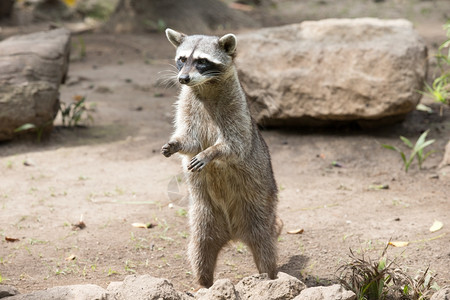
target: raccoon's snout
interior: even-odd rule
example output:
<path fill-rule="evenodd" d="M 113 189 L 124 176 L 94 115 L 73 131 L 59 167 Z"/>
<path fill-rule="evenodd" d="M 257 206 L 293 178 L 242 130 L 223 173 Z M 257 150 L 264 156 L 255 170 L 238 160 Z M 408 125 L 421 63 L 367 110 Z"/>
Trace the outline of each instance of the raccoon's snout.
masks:
<path fill-rule="evenodd" d="M 180 83 L 183 84 L 188 84 L 190 81 L 191 80 L 189 74 L 183 74 L 178 77 L 180 78 L 178 78 Z"/>

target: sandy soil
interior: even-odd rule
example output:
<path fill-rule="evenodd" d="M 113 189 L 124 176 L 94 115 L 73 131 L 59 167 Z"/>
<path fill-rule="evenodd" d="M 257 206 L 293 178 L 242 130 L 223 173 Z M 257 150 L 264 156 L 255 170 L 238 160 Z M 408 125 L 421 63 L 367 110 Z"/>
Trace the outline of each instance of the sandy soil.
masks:
<path fill-rule="evenodd" d="M 38 144 L 31 135 L 0 145 L 0 273 L 3 283 L 16 286 L 23 292 L 59 285 L 86 283 L 98 284 L 104 287 L 111 281 L 118 281 L 130 274 L 149 274 L 170 279 L 179 290 L 188 290 L 196 286 L 185 253 L 189 234 L 183 185 L 181 181 L 178 193 L 177 177 L 181 174 L 180 162 L 176 157 L 166 158 L 159 154 L 160 147 L 168 140 L 172 129 L 173 105 L 178 90 L 174 87 L 165 88 L 157 83 L 169 66 L 174 50 L 162 34 L 128 35 L 85 34 L 73 38 L 73 50 L 68 83 L 61 90 L 61 101 L 69 102 L 78 95 L 84 96 L 96 110 L 91 112 L 94 122 L 85 128 L 63 128 L 58 118 L 53 133 Z M 424 99 L 436 112 L 431 114 L 413 111 L 403 123 L 371 131 L 349 128 L 267 130 L 262 133 L 271 150 L 275 175 L 280 189 L 279 215 L 285 223 L 284 231 L 279 240 L 279 270 L 300 278 L 310 286 L 326 284 L 335 280 L 336 269 L 348 259 L 349 248 L 376 258 L 390 239 L 411 242 L 406 248 L 389 248 L 389 258 L 398 258 L 398 263 L 412 274 L 429 267 L 440 287 L 450 283 L 450 169 L 437 169 L 450 134 L 450 108 L 445 108 L 441 117 L 438 113 L 439 106 Z M 400 155 L 380 147 L 382 143 L 403 146 L 398 136 L 403 135 L 414 140 L 426 129 L 436 142 L 429 148 L 436 151 L 425 161 L 423 171 L 415 163 L 407 174 L 403 171 Z M 240 243 L 232 243 L 221 252 L 215 278 L 230 278 L 235 281 L 257 272 L 247 247 Z M 439 20 L 416 24 L 432 50 L 445 38 Z M 428 231 L 434 220 L 444 222 L 444 228 L 434 233 Z M 137 222 L 155 224 L 152 229 L 135 228 L 131 224 Z M 73 231 L 72 225 L 79 222 L 81 216 L 87 228 Z M 86 44 L 86 57 L 81 58 L 80 41 Z M 285 231 L 302 228 L 304 234 L 292 235 Z M 373 185 L 388 185 L 389 189 L 374 189 Z M 15 242 L 6 242 L 5 237 L 20 239 Z"/>

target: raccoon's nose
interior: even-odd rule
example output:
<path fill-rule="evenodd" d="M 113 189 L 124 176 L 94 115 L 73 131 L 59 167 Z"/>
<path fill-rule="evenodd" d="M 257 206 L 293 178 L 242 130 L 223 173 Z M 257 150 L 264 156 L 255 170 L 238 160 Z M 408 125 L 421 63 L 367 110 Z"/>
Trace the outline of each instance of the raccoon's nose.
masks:
<path fill-rule="evenodd" d="M 190 82 L 190 79 L 189 74 L 183 74 L 179 76 L 179 82 L 182 84 L 186 84 Z"/>

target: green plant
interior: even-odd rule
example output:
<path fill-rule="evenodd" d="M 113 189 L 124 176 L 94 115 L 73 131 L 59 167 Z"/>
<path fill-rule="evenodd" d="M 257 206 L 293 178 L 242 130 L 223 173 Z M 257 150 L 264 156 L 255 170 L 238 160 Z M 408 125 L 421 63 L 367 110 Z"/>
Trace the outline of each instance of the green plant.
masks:
<path fill-rule="evenodd" d="M 181 208 L 177 210 L 177 214 L 181 217 L 183 217 L 187 216 L 187 211 L 185 209 Z"/>
<path fill-rule="evenodd" d="M 114 10 L 115 9 L 114 2 L 115 1 L 108 1 L 102 0 L 104 1 L 98 1 L 92 5 L 90 9 L 87 7 L 85 8 L 87 16 L 94 19 L 101 21 L 106 21 Z M 80 5 L 83 5 L 83 2 L 81 2 Z"/>
<path fill-rule="evenodd" d="M 404 164 L 405 172 L 407 172 L 409 168 L 415 157 L 417 157 L 420 170 L 424 161 L 433 151 L 430 151 L 424 154 L 424 149 L 436 141 L 434 140 L 426 140 L 427 135 L 429 131 L 429 130 L 423 132 L 417 140 L 414 146 L 411 141 L 405 137 L 401 136 L 400 137 L 404 144 L 410 148 L 411 150 L 409 157 L 407 158 L 405 153 L 398 148 L 394 146 L 386 144 L 382 144 L 383 147 L 387 149 L 396 151 L 400 154 Z"/>
<path fill-rule="evenodd" d="M 446 32 L 447 40 L 443 42 L 440 46 L 438 50 L 438 54 L 436 56 L 438 60 L 438 64 L 441 68 L 444 62 L 446 65 L 450 65 L 450 20 L 448 20 L 443 26 L 443 28 Z M 442 53 L 445 48 L 449 48 L 447 54 Z"/>
<path fill-rule="evenodd" d="M 113 270 L 110 268 L 109 267 L 107 274 L 108 277 L 116 274 L 120 274 L 118 272 Z"/>
<path fill-rule="evenodd" d="M 79 36 L 76 42 L 75 40 L 72 44 L 73 49 L 78 52 L 78 56 L 75 59 L 81 60 L 85 58 L 86 56 L 86 45 L 83 37 Z"/>
<path fill-rule="evenodd" d="M 440 71 L 440 76 L 434 79 L 433 83 L 430 85 L 425 82 L 425 91 L 420 91 L 420 93 L 426 95 L 430 97 L 436 101 L 445 104 L 450 105 L 450 19 L 443 27 L 446 32 L 447 37 L 446 41 L 442 43 L 438 49 L 438 53 L 435 57 Z M 444 54 L 444 50 L 448 47 L 448 52 Z"/>
<path fill-rule="evenodd" d="M 132 268 L 135 268 L 134 264 L 133 266 L 132 263 L 130 261 L 126 260 L 125 265 L 125 271 L 131 273 L 136 273 L 136 270 Z"/>
<path fill-rule="evenodd" d="M 236 243 L 236 251 L 239 253 L 243 253 L 247 251 L 246 249 L 246 245 L 244 243 L 240 242 Z"/>
<path fill-rule="evenodd" d="M 428 272 L 430 268 L 427 268 L 424 272 L 420 272 L 418 275 L 413 278 L 409 276 L 405 276 L 403 289 L 401 290 L 401 294 L 409 298 L 407 299 L 416 299 L 420 300 L 425 299 L 430 299 L 434 291 L 438 290 L 439 288 L 432 275 Z"/>
<path fill-rule="evenodd" d="M 449 104 L 450 94 L 448 88 L 449 90 L 449 83 L 450 73 L 446 73 L 448 74 L 443 74 L 435 79 L 432 84 L 431 87 L 426 81 L 425 83 L 425 87 L 426 91 L 421 93 L 429 96 L 437 102 L 440 102 L 444 104 Z"/>
<path fill-rule="evenodd" d="M 43 134 L 45 130 L 45 128 L 53 124 L 53 121 L 48 121 L 38 126 L 38 125 L 30 123 L 26 123 L 20 126 L 13 131 L 16 132 L 16 133 L 24 131 L 35 131 L 36 133 L 37 142 L 40 142 Z"/>
<path fill-rule="evenodd" d="M 423 300 L 430 299 L 433 289 L 436 284 L 433 277 L 428 273 L 428 269 L 420 275 L 413 278 L 401 269 L 396 263 L 396 259 L 390 261 L 387 257 L 387 251 L 389 243 L 387 243 L 379 257 L 374 260 L 366 257 L 363 252 L 361 257 L 357 257 L 350 248 L 350 261 L 341 266 L 337 271 L 340 272 L 339 279 L 340 283 L 347 289 L 352 290 L 356 295 L 358 300 L 371 300 L 394 299 L 417 300 Z"/>
<path fill-rule="evenodd" d="M 61 114 L 63 126 L 65 127 L 67 122 L 67 127 L 77 127 L 82 118 L 85 113 L 87 119 L 91 121 L 93 120 L 92 116 L 88 114 L 88 110 L 85 102 L 87 98 L 83 96 L 75 99 L 72 103 L 68 104 L 61 102 L 59 110 Z"/>

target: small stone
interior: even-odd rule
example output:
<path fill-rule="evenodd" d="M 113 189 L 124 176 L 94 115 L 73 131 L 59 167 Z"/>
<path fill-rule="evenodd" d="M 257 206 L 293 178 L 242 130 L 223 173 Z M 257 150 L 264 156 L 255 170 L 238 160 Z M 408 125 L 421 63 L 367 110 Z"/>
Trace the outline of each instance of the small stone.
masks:
<path fill-rule="evenodd" d="M 324 286 L 308 288 L 303 290 L 298 296 L 293 299 L 295 300 L 356 300 L 356 295 L 352 291 L 348 291 L 344 289 L 340 284 L 334 284 L 336 285 L 328 286 L 324 287 Z"/>
<path fill-rule="evenodd" d="M 131 299 L 136 300 L 160 299 L 175 300 L 193 299 L 183 293 L 176 291 L 171 283 L 167 279 L 157 278 L 147 275 L 131 275 L 126 277 L 122 284 L 114 284 L 108 287 L 108 290 L 115 300 L 127 300 Z"/>
<path fill-rule="evenodd" d="M 123 282 L 111 282 L 107 287 L 107 291 L 113 293 L 113 294 L 119 291 L 121 288 L 123 284 Z"/>
<path fill-rule="evenodd" d="M 234 286 L 231 281 L 232 280 L 226 279 L 222 279 L 216 281 L 213 286 L 208 289 L 204 288 L 199 290 L 195 295 L 196 299 L 207 300 L 235 300 L 240 299 L 238 296 Z"/>
<path fill-rule="evenodd" d="M 103 94 L 108 93 L 112 93 L 112 92 L 111 88 L 110 88 L 106 86 L 100 86 L 98 87 L 94 90 L 98 93 L 102 93 Z"/>
<path fill-rule="evenodd" d="M 23 165 L 26 166 L 34 166 L 35 164 L 32 160 L 27 158 L 27 159 L 23 161 Z"/>
<path fill-rule="evenodd" d="M 431 300 L 450 300 L 450 287 L 444 287 L 434 294 L 433 295 L 430 299 Z"/>
<path fill-rule="evenodd" d="M 291 299 L 300 294 L 301 291 L 306 288 L 305 284 L 296 278 L 280 271 L 277 279 L 271 280 L 269 279 L 267 274 L 260 274 L 247 277 L 241 280 L 235 287 L 240 299 L 257 300 L 261 299 L 270 300 L 286 300 Z"/>
<path fill-rule="evenodd" d="M 9 300 L 47 300 L 66 299 L 89 300 L 108 300 L 108 292 L 104 289 L 96 285 L 90 284 L 85 285 L 81 285 L 59 286 L 47 289 L 26 294 L 22 294 L 14 296 L 7 298 Z"/>

